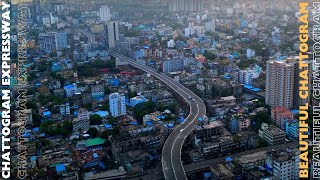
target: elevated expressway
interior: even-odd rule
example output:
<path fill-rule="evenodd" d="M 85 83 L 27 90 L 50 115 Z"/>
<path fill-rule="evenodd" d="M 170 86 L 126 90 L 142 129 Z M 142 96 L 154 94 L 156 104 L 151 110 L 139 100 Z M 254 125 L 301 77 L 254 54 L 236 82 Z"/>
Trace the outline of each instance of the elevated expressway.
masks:
<path fill-rule="evenodd" d="M 162 152 L 161 160 L 162 164 L 162 168 L 164 175 L 165 179 L 170 180 L 182 180 L 187 179 L 186 175 L 181 159 L 181 152 L 183 144 L 185 140 L 194 129 L 198 118 L 203 118 L 206 114 L 206 107 L 204 103 L 201 98 L 200 98 L 191 91 L 182 85 L 166 75 L 162 73 L 158 73 L 155 69 L 144 65 L 139 64 L 133 60 L 121 54 L 116 52 L 110 51 L 110 55 L 120 59 L 128 64 L 132 66 L 148 73 L 160 80 L 181 96 L 190 106 L 190 111 L 188 116 L 184 122 L 179 126 L 174 129 L 165 142 Z"/>

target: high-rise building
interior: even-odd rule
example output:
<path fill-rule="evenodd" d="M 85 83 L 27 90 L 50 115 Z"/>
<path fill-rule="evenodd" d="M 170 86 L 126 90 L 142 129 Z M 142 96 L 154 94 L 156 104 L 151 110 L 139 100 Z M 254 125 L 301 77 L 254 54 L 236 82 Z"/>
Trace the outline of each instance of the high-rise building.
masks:
<path fill-rule="evenodd" d="M 109 103 L 110 111 L 112 116 L 115 117 L 121 116 L 126 114 L 126 105 L 125 96 L 118 93 L 114 93 L 109 95 Z"/>
<path fill-rule="evenodd" d="M 107 48 L 110 49 L 115 48 L 116 42 L 117 41 L 119 40 L 119 23 L 115 21 L 110 21 L 112 22 L 107 22 L 106 25 L 106 32 L 107 30 L 106 34 L 107 38 L 106 44 L 107 42 Z"/>
<path fill-rule="evenodd" d="M 60 110 L 60 114 L 63 116 L 69 116 L 70 114 L 70 107 L 69 103 L 64 103 L 66 104 L 63 104 L 59 106 Z"/>
<path fill-rule="evenodd" d="M 100 20 L 104 22 L 110 21 L 111 17 L 110 8 L 107 6 L 102 6 L 100 9 Z"/>
<path fill-rule="evenodd" d="M 179 12 L 185 12 L 202 11 L 203 9 L 203 0 L 169 0 L 169 9 L 170 11 Z"/>
<path fill-rule="evenodd" d="M 266 169 L 273 175 L 274 179 L 289 180 L 298 180 L 299 178 L 299 157 L 300 151 L 297 149 L 283 149 L 281 150 L 275 150 L 267 152 L 266 165 Z"/>
<path fill-rule="evenodd" d="M 285 60 L 281 61 L 278 61 L 272 60 L 267 62 L 266 88 L 266 104 L 267 104 L 273 107 L 279 106 L 288 108 L 292 108 L 293 104 L 293 94 L 294 72 L 294 63 Z"/>
<path fill-rule="evenodd" d="M 275 60 L 271 60 L 267 62 L 266 86 L 266 104 L 271 105 L 269 106 L 275 107 L 279 106 L 281 107 L 285 107 L 289 109 L 293 108 L 297 108 L 301 104 L 306 104 L 302 101 L 308 101 L 309 103 L 310 99 L 305 100 L 301 100 L 299 96 L 299 80 L 301 80 L 299 73 L 304 70 L 299 70 L 299 61 L 297 58 L 293 59 L 294 58 L 290 58 L 283 60 L 279 61 Z M 309 79 L 309 85 L 311 85 L 311 77 L 312 73 L 310 70 L 308 75 Z M 311 68 L 312 63 L 308 61 L 304 62 L 309 64 L 308 69 L 312 69 Z M 309 91 L 312 89 L 309 87 Z"/>
<path fill-rule="evenodd" d="M 39 39 L 40 49 L 43 51 L 50 53 L 54 51 L 60 51 L 66 48 L 67 48 L 67 34 L 65 33 L 50 32 L 48 33 L 43 33 L 39 34 Z"/>

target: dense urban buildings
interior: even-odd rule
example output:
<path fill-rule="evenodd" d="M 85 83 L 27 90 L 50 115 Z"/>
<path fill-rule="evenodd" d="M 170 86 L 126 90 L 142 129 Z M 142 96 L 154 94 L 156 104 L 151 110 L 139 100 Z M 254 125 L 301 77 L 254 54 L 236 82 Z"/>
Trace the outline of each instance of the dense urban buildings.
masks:
<path fill-rule="evenodd" d="M 46 52 L 60 51 L 66 48 L 67 48 L 67 35 L 66 33 L 50 32 L 48 33 L 43 33 L 39 34 L 39 37 L 40 49 Z"/>

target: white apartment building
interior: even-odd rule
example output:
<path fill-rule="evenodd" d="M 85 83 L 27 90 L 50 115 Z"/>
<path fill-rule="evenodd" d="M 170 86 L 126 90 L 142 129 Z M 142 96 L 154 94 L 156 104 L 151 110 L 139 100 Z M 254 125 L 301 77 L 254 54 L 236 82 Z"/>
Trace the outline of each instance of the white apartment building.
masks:
<path fill-rule="evenodd" d="M 100 20 L 104 22 L 110 21 L 111 17 L 111 12 L 109 7 L 107 6 L 102 6 L 100 9 Z"/>
<path fill-rule="evenodd" d="M 110 112 L 113 117 L 116 117 L 121 116 L 126 114 L 126 107 L 125 96 L 118 93 L 114 93 L 109 95 L 109 102 Z"/>

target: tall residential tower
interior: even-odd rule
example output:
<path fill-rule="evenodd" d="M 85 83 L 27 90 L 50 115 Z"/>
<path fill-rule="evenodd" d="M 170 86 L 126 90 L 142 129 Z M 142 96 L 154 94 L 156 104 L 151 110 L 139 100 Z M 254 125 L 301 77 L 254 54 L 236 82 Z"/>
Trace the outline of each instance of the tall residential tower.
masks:
<path fill-rule="evenodd" d="M 266 87 L 266 104 L 275 107 L 279 106 L 281 107 L 285 107 L 289 109 L 298 108 L 300 104 L 306 104 L 299 98 L 299 82 L 300 78 L 299 73 L 305 69 L 299 70 L 299 60 L 296 58 L 288 58 L 284 60 L 271 60 L 267 62 Z M 308 69 L 310 69 L 308 74 L 309 86 L 309 91 L 311 91 L 311 74 L 312 76 L 311 67 L 312 62 L 306 61 L 304 62 L 309 64 Z M 306 101 L 311 101 L 309 99 L 305 100 Z"/>
<path fill-rule="evenodd" d="M 106 38 L 107 47 L 108 49 L 112 49 L 115 48 L 116 44 L 116 41 L 120 40 L 119 39 L 119 22 L 115 21 L 110 21 L 106 23 L 106 32 L 107 40 Z"/>
<path fill-rule="evenodd" d="M 118 93 L 114 93 L 109 95 L 109 102 L 110 112 L 113 117 L 116 117 L 127 114 L 126 113 L 126 105 L 125 96 L 121 95 Z"/>

